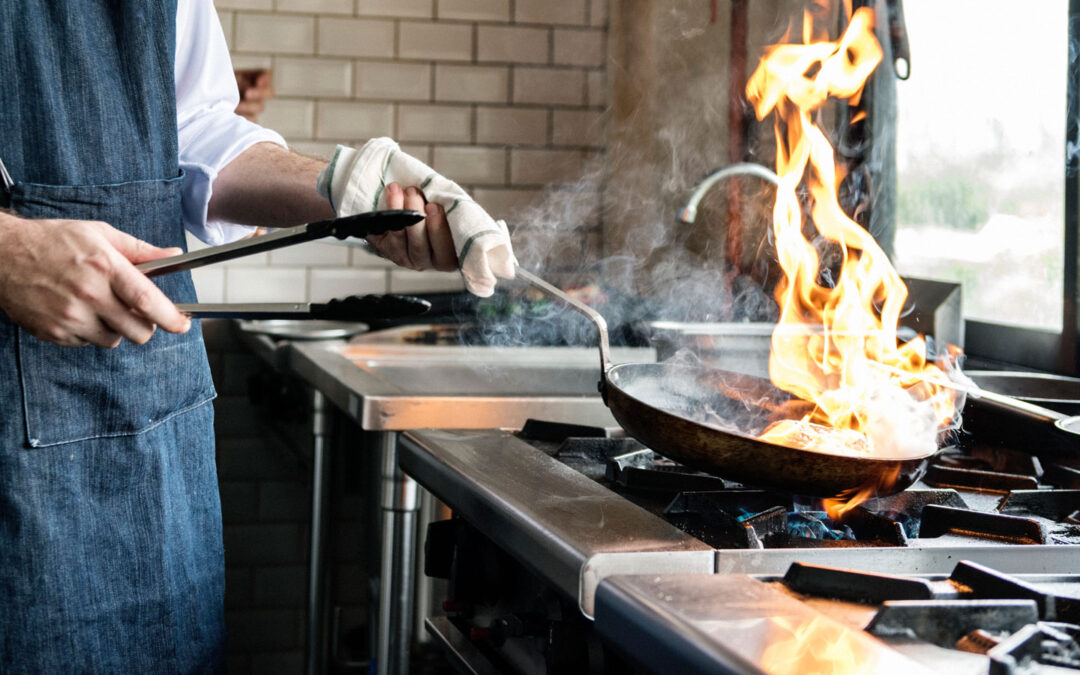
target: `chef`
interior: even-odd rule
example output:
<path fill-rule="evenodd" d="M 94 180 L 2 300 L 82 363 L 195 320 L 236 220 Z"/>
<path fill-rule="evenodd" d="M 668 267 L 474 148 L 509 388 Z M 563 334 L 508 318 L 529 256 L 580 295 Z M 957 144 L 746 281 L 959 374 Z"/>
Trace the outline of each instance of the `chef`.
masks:
<path fill-rule="evenodd" d="M 360 148 L 340 148 L 331 164 L 289 152 L 280 136 L 234 114 L 238 93 L 226 46 L 211 0 L 10 0 L 0 4 L 0 378 L 0 672 L 215 672 L 223 667 L 223 554 L 213 438 L 212 384 L 198 324 L 179 312 L 173 303 L 196 300 L 188 272 L 147 279 L 133 265 L 181 252 L 185 228 L 212 245 L 247 235 L 256 225 L 285 226 L 380 208 L 422 209 L 427 219 L 403 232 L 371 238 L 381 255 L 407 268 L 460 269 L 471 291 L 490 295 L 496 276 L 512 277 L 515 263 L 504 223 L 493 220 L 456 185 L 406 154 L 391 139 L 374 139 Z"/>

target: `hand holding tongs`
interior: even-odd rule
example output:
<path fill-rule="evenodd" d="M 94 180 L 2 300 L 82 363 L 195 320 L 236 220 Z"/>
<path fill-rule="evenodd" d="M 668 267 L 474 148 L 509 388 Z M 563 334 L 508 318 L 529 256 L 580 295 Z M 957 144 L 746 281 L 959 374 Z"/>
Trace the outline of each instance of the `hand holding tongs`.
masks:
<path fill-rule="evenodd" d="M 331 236 L 342 239 L 399 231 L 424 219 L 424 213 L 410 210 L 385 210 L 364 213 L 288 228 L 232 243 L 142 263 L 135 267 L 150 277 L 181 271 Z M 177 303 L 179 311 L 195 317 L 259 319 L 319 319 L 345 321 L 400 318 L 425 313 L 430 307 L 430 302 L 414 297 L 395 295 L 364 295 L 332 300 L 327 303 L 259 303 L 227 304 Z"/>
<path fill-rule="evenodd" d="M 215 263 L 330 236 L 343 240 L 350 237 L 365 237 L 369 235 L 401 230 L 422 220 L 425 216 L 420 212 L 408 210 L 384 210 L 364 213 L 287 228 L 236 242 L 142 263 L 136 267 L 150 277 L 196 268 Z"/>

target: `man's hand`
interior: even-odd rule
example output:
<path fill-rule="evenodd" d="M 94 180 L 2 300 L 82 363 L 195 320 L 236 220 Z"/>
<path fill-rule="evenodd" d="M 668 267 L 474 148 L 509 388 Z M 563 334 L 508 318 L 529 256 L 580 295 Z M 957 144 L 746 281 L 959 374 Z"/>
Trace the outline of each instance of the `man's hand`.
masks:
<path fill-rule="evenodd" d="M 95 345 L 108 348 L 116 347 L 124 337 L 137 344 L 147 343 L 158 325 L 168 332 L 183 333 L 189 329 L 190 321 L 149 279 L 135 268 L 135 264 L 181 253 L 179 249 L 162 249 L 130 236 L 102 222 L 69 220 L 36 220 L 0 215 L 0 307 L 15 322 L 37 338 L 65 346 Z"/>
<path fill-rule="evenodd" d="M 329 200 L 338 216 L 346 216 L 381 208 L 394 208 L 389 202 L 389 184 L 396 183 L 401 186 L 420 186 L 423 190 L 424 201 L 442 206 L 451 219 L 449 227 L 463 278 L 469 291 L 480 297 L 492 296 L 498 278 L 514 279 L 517 262 L 512 250 L 508 228 L 504 221 L 494 219 L 457 184 L 406 152 L 392 138 L 373 138 L 358 149 L 339 145 L 331 162 L 320 172 L 316 183 L 318 192 Z M 405 264 L 400 251 L 395 255 L 380 248 L 381 252 L 400 264 Z"/>
<path fill-rule="evenodd" d="M 273 97 L 272 76 L 271 71 L 264 68 L 238 69 L 234 71 L 239 93 L 240 100 L 235 113 L 255 123 L 258 115 L 263 112 L 267 100 Z"/>
<path fill-rule="evenodd" d="M 411 186 L 404 189 L 396 183 L 391 183 L 386 186 L 385 195 L 388 210 L 405 209 L 426 213 L 426 219 L 403 230 L 369 236 L 368 240 L 380 254 L 400 266 L 415 270 L 456 271 L 458 262 L 453 240 L 443 206 L 432 203 L 426 203 L 422 192 L 416 187 Z"/>

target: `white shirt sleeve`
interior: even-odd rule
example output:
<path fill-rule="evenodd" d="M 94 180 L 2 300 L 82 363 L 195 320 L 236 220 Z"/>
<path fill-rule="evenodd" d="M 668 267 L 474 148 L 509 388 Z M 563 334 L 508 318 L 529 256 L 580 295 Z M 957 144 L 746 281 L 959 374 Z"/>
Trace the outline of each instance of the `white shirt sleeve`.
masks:
<path fill-rule="evenodd" d="M 278 134 L 235 114 L 239 95 L 224 34 L 212 0 L 179 0 L 177 6 L 176 31 L 175 76 L 180 167 L 186 172 L 182 193 L 182 213 L 185 227 L 201 240 L 212 245 L 227 243 L 243 237 L 256 228 L 222 222 L 207 222 L 207 209 L 214 181 L 222 168 L 253 144 L 267 141 L 286 146 L 284 139 Z"/>

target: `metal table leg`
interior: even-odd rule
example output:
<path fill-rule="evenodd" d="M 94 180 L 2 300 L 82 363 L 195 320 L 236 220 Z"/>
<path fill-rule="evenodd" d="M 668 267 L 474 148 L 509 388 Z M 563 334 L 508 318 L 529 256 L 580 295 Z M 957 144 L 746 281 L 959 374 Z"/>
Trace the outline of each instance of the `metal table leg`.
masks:
<path fill-rule="evenodd" d="M 409 668 L 409 655 L 413 634 L 413 579 L 418 501 L 418 485 L 401 471 L 398 465 L 397 433 L 393 432 L 374 432 L 376 448 L 380 454 L 381 477 L 380 490 L 383 532 L 379 598 L 379 613 L 376 652 L 378 675 L 407 675 Z"/>
<path fill-rule="evenodd" d="M 422 644 L 430 642 L 432 638 L 427 629 L 425 623 L 431 613 L 435 595 L 434 580 L 424 574 L 424 564 L 423 555 L 425 538 L 429 524 L 437 519 L 437 505 L 435 497 L 421 486 L 418 486 L 418 508 L 416 518 L 416 534 L 415 545 L 417 553 L 414 557 L 415 600 L 414 619 L 414 636 L 417 643 Z"/>
<path fill-rule="evenodd" d="M 313 675 L 325 672 L 326 637 L 325 626 L 326 609 L 325 562 L 325 545 L 328 514 L 328 487 L 326 483 L 330 455 L 329 442 L 331 431 L 331 415 L 323 393 L 315 390 L 312 399 L 312 422 L 313 444 L 312 469 L 312 496 L 310 530 L 307 643 L 306 648 L 306 673 Z"/>

